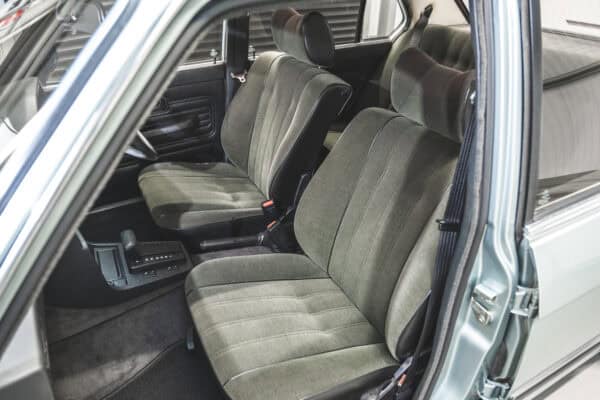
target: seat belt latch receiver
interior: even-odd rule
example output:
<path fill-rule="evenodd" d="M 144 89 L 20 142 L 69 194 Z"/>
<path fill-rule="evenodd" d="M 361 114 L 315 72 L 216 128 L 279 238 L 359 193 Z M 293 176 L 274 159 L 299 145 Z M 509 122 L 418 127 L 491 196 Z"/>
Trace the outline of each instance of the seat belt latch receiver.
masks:
<path fill-rule="evenodd" d="M 275 200 L 270 199 L 261 203 L 261 207 L 264 215 L 267 221 L 275 221 L 279 220 L 280 216 L 280 212 L 279 211 L 276 207 L 274 201 Z"/>
<path fill-rule="evenodd" d="M 438 230 L 445 232 L 459 232 L 460 228 L 460 223 L 454 222 L 449 221 L 444 219 L 437 219 L 436 221 L 438 225 Z"/>
<path fill-rule="evenodd" d="M 399 390 L 399 388 L 403 385 L 406 378 L 406 373 L 411 366 L 413 362 L 413 356 L 406 358 L 395 372 L 389 383 L 380 390 L 373 398 L 373 400 L 381 400 L 385 398 L 390 392 Z"/>

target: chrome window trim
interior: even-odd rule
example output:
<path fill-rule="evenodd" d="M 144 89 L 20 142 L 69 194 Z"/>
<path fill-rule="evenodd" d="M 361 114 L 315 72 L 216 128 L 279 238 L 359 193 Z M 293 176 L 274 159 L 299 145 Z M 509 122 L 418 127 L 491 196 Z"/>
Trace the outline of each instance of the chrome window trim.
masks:
<path fill-rule="evenodd" d="M 596 196 L 600 194 L 600 182 L 597 182 L 574 192 L 543 205 L 535 208 L 533 218 L 534 221 L 539 221 L 550 216 L 555 213 L 559 212 L 587 199 Z"/>
<path fill-rule="evenodd" d="M 216 66 L 223 65 L 226 63 L 222 60 L 215 63 L 213 61 L 199 62 L 194 62 L 190 63 L 182 64 L 177 67 L 177 72 L 192 70 L 199 69 Z"/>
<path fill-rule="evenodd" d="M 119 208 L 135 204 L 142 203 L 145 201 L 143 197 L 135 197 L 129 199 L 111 203 L 107 204 L 91 209 L 88 213 L 88 215 L 101 213 Z"/>

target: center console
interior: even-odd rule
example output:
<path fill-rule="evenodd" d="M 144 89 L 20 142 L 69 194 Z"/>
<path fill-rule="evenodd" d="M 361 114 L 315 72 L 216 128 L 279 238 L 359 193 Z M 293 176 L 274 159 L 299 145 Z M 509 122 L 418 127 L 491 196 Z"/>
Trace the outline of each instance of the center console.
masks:
<path fill-rule="evenodd" d="M 89 243 L 90 249 L 108 285 L 116 290 L 126 290 L 143 286 L 174 277 L 187 272 L 193 267 L 192 262 L 182 243 L 177 241 L 143 242 L 138 242 L 132 230 L 126 230 L 121 233 L 121 243 Z"/>

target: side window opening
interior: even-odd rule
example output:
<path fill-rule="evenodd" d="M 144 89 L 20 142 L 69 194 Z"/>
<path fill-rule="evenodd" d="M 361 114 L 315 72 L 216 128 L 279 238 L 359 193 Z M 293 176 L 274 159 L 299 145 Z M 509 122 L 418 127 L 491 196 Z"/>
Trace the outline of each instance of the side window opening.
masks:
<path fill-rule="evenodd" d="M 381 0 L 366 1 L 363 19 L 362 36 L 362 40 L 369 40 L 387 37 L 404 25 L 406 18 L 404 11 L 400 6 L 398 2 Z"/>
<path fill-rule="evenodd" d="M 404 11 L 398 2 L 393 0 L 328 0 L 321 5 L 304 8 L 300 4 L 297 8 L 299 12 L 318 11 L 324 15 L 328 22 L 334 38 L 336 45 L 352 44 L 362 41 L 384 38 L 389 36 L 403 25 L 406 19 Z M 272 11 L 250 14 L 249 51 L 249 57 L 253 58 L 263 52 L 277 49 L 272 38 L 270 23 Z"/>
<path fill-rule="evenodd" d="M 50 89 L 58 84 L 70 66 L 92 35 L 92 32 L 81 31 L 65 28 L 60 35 L 53 50 L 48 57 L 41 71 L 39 79 L 42 87 L 46 89 Z M 222 30 L 223 23 L 220 21 L 212 26 L 207 34 L 203 39 L 198 41 L 194 50 L 182 64 L 189 64 L 203 62 L 218 61 L 222 60 Z M 90 1 L 89 3 L 96 5 L 101 9 L 102 15 L 101 20 L 108 13 L 116 0 L 103 0 L 99 2 Z"/>

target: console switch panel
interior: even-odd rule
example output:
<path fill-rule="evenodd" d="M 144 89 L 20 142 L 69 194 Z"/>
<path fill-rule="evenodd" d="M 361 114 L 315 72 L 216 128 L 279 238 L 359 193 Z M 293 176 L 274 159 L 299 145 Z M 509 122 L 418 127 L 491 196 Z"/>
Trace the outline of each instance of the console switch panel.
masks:
<path fill-rule="evenodd" d="M 186 260 L 185 250 L 180 242 L 138 242 L 136 245 L 136 252 L 134 257 L 128 257 L 128 264 L 130 272 L 140 272 L 145 270 L 159 268 L 163 267 L 167 268 L 172 265 L 176 265 L 183 260 Z"/>

